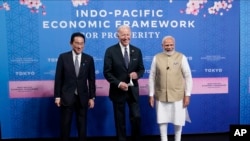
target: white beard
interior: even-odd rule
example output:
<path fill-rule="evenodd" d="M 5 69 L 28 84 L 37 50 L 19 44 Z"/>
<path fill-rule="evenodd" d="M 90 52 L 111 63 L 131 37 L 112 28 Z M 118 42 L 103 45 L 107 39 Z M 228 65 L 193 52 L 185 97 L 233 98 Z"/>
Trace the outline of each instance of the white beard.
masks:
<path fill-rule="evenodd" d="M 168 55 L 173 55 L 175 52 L 175 50 L 169 51 L 165 51 L 164 49 L 164 52 Z"/>

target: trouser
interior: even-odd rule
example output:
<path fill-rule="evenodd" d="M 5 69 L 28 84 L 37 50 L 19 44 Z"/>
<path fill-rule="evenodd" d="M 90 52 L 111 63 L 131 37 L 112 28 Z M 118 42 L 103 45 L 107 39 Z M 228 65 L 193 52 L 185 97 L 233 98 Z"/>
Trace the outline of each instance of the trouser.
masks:
<path fill-rule="evenodd" d="M 160 131 L 161 141 L 168 141 L 168 139 L 167 135 L 168 135 L 167 133 L 168 123 L 163 123 L 159 124 Z M 174 125 L 175 139 L 175 141 L 181 141 L 182 126 L 176 125 Z"/>
<path fill-rule="evenodd" d="M 114 113 L 115 119 L 116 132 L 117 136 L 117 141 L 126 141 L 126 126 L 125 119 L 126 121 L 125 112 L 126 114 L 125 110 L 126 102 L 113 102 Z M 129 110 L 129 117 L 131 125 L 131 137 L 132 141 L 140 141 L 140 125 L 141 121 L 140 112 L 139 103 L 131 101 L 126 101 L 128 102 Z"/>

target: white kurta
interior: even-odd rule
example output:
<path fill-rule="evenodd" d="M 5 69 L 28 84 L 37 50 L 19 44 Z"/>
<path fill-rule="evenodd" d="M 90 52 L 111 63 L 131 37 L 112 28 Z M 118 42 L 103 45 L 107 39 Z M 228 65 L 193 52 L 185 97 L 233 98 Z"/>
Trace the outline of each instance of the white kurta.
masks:
<path fill-rule="evenodd" d="M 188 112 L 187 108 L 183 108 L 183 100 L 179 100 L 181 101 L 173 102 L 166 102 L 156 101 L 157 122 L 158 123 L 172 123 L 175 125 L 185 126 L 185 121 L 191 122 Z M 185 80 L 185 86 L 186 84 L 185 91 L 185 96 L 191 96 L 192 86 L 192 77 L 191 72 L 186 56 L 183 55 L 182 63 L 182 67 L 183 76 Z M 155 82 L 155 74 L 156 68 L 155 59 L 155 55 L 154 57 L 151 66 L 151 68 L 149 78 L 149 96 L 154 96 L 155 90 L 154 86 Z"/>
<path fill-rule="evenodd" d="M 172 102 L 166 102 L 156 101 L 156 105 L 157 121 L 158 124 L 165 123 L 174 123 L 172 124 L 177 125 L 184 126 L 185 125 L 185 121 L 191 122 L 188 112 L 187 108 L 183 108 L 183 101 L 181 100 L 182 101 Z"/>

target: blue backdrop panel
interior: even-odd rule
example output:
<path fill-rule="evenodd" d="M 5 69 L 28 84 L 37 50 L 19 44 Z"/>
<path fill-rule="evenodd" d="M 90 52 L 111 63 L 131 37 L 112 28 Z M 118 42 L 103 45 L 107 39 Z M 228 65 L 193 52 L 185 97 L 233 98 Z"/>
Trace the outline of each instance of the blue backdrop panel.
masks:
<path fill-rule="evenodd" d="M 250 2 L 248 1 L 241 1 L 240 6 L 240 14 L 242 18 L 240 20 L 240 28 L 241 26 L 240 35 L 240 44 L 241 48 L 240 53 L 241 54 L 240 61 L 240 123 L 243 124 L 250 124 L 250 76 L 249 72 L 250 68 L 249 63 L 250 65 L 249 53 L 250 49 L 249 51 L 250 42 L 249 44 L 250 32 L 250 30 L 249 25 L 248 27 L 250 21 L 247 14 L 249 12 L 250 8 Z"/>
<path fill-rule="evenodd" d="M 0 104 L 1 132 L 2 138 L 22 138 L 55 137 L 59 136 L 59 109 L 54 105 L 53 90 L 53 82 L 57 58 L 60 53 L 71 49 L 69 42 L 72 32 L 79 31 L 84 33 L 87 37 L 85 51 L 93 56 L 95 60 L 97 80 L 98 84 L 106 84 L 102 72 L 104 52 L 108 46 L 117 43 L 116 28 L 121 24 L 129 24 L 133 30 L 131 43 L 141 48 L 146 69 L 142 82 L 147 83 L 151 61 L 155 54 L 162 51 L 161 41 L 164 36 L 171 35 L 176 38 L 176 49 L 185 54 L 188 58 L 196 84 L 198 79 L 205 82 L 211 77 L 216 85 L 216 79 L 225 78 L 227 87 L 226 92 L 207 91 L 194 85 L 195 90 L 202 89 L 200 93 L 194 92 L 191 98 L 191 103 L 189 107 L 189 113 L 191 117 L 192 123 L 187 123 L 183 130 L 183 134 L 228 132 L 230 124 L 239 124 L 239 72 L 240 28 L 239 1 L 209 1 L 205 3 L 200 0 L 190 5 L 189 1 L 147 0 L 131 0 L 121 1 L 107 0 L 103 1 L 91 0 L 81 5 L 70 0 L 66 1 L 56 0 L 51 1 L 43 0 L 39 1 L 38 5 L 33 5 L 14 0 L 9 1 L 0 1 L 0 5 L 9 5 L 10 9 L 6 8 L 0 8 L 0 41 L 1 45 L 0 50 L 1 58 L 6 61 L 1 64 L 0 79 L 1 87 Z M 98 91 L 96 101 L 96 107 L 88 113 L 88 136 L 115 136 L 115 131 L 112 104 L 107 95 L 107 89 L 102 92 Z M 142 94 L 140 103 L 142 118 L 142 135 L 158 135 L 159 131 L 156 122 L 155 110 L 149 107 L 147 94 Z M 75 120 L 72 126 L 72 136 L 76 136 Z M 127 121 L 128 128 L 128 133 L 131 129 Z M 173 133 L 172 126 L 168 132 Z"/>

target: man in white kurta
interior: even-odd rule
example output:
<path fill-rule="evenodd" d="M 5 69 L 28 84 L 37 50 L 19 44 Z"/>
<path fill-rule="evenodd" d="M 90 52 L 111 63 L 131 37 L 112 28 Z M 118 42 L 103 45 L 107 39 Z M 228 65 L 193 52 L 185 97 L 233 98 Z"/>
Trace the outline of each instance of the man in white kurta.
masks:
<path fill-rule="evenodd" d="M 170 36 L 165 36 L 162 41 L 163 52 L 159 53 L 155 55 L 152 62 L 151 67 L 149 78 L 149 103 L 151 107 L 154 107 L 154 101 L 156 101 L 157 122 L 159 125 L 161 137 L 161 141 L 168 141 L 167 134 L 167 127 L 168 123 L 172 123 L 174 125 L 175 135 L 175 141 L 181 141 L 181 136 L 182 128 L 185 124 L 185 120 L 191 122 L 188 114 L 187 107 L 189 105 L 192 88 L 192 76 L 189 64 L 185 55 L 179 52 L 175 51 L 175 41 L 174 37 Z"/>

